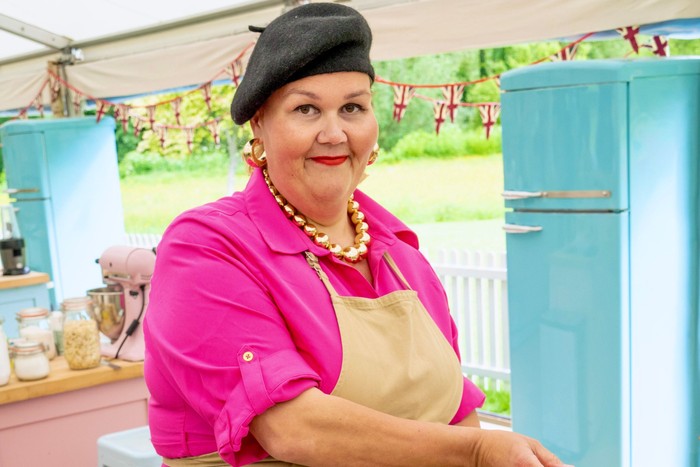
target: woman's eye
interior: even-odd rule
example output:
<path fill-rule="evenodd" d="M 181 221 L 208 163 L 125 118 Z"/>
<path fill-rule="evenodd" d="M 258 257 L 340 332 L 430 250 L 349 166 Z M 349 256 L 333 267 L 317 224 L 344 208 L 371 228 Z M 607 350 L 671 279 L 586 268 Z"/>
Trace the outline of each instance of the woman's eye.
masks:
<path fill-rule="evenodd" d="M 347 113 L 355 113 L 364 110 L 363 107 L 358 104 L 357 104 L 351 103 L 353 104 L 347 104 L 343 106 L 343 111 Z"/>
<path fill-rule="evenodd" d="M 296 108 L 295 110 L 300 113 L 304 115 L 306 115 L 311 114 L 313 110 L 313 106 L 306 104 L 305 105 L 301 105 Z"/>

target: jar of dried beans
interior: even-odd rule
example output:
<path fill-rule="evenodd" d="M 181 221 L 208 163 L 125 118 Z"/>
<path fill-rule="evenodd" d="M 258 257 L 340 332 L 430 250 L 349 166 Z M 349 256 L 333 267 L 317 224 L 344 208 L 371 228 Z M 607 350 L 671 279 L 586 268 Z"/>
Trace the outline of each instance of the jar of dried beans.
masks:
<path fill-rule="evenodd" d="M 65 359 L 71 369 L 76 370 L 93 368 L 99 365 L 101 360 L 101 347 L 98 326 L 91 313 L 91 301 L 89 297 L 66 298 L 62 303 L 61 307 L 64 314 L 63 329 L 63 351 Z"/>

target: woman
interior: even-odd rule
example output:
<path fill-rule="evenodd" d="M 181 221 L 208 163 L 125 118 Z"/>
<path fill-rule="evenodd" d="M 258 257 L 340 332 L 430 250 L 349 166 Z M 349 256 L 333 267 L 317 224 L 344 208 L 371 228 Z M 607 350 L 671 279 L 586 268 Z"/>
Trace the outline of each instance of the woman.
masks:
<path fill-rule="evenodd" d="M 370 87 L 375 75 L 368 56 L 372 36 L 366 22 L 355 10 L 338 4 L 309 4 L 294 9 L 273 21 L 261 34 L 231 108 L 235 123 L 250 122 L 255 138 L 247 149 L 248 161 L 256 167 L 245 190 L 183 214 L 167 229 L 159 249 L 145 325 L 147 350 L 145 374 L 151 396 L 149 411 L 152 441 L 167 465 L 442 465 L 559 465 L 556 458 L 535 441 L 512 433 L 481 431 L 475 409 L 483 404 L 484 396 L 463 374 L 459 363 L 456 332 L 440 282 L 418 248 L 417 238 L 403 223 L 356 189 L 376 155 L 377 123 L 373 113 Z"/>

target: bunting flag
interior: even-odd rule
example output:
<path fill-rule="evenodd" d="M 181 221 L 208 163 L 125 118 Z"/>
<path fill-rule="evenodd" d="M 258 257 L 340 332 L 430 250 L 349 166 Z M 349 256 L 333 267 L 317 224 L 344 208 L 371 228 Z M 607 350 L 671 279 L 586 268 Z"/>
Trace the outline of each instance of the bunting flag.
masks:
<path fill-rule="evenodd" d="M 403 117 L 410 99 L 412 98 L 415 92 L 415 88 L 411 86 L 407 85 L 392 85 L 394 92 L 394 107 L 393 118 L 399 123 Z"/>
<path fill-rule="evenodd" d="M 96 122 L 99 123 L 103 117 L 109 110 L 111 106 L 108 102 L 100 100 L 96 101 L 96 103 L 97 108 L 96 109 Z"/>
<path fill-rule="evenodd" d="M 44 106 L 43 102 L 42 95 L 40 92 L 36 97 L 33 103 L 34 106 L 39 113 L 40 114 L 40 118 L 44 118 Z"/>
<path fill-rule="evenodd" d="M 27 108 L 23 108 L 25 109 L 20 110 L 18 116 L 19 119 L 27 119 L 28 117 Z"/>
<path fill-rule="evenodd" d="M 180 109 L 182 101 L 181 97 L 176 99 L 174 99 L 171 103 L 176 121 L 178 125 L 181 125 L 181 113 Z"/>
<path fill-rule="evenodd" d="M 79 93 L 74 91 L 72 95 L 72 102 L 75 115 L 76 114 L 81 114 L 82 112 L 82 94 Z"/>
<path fill-rule="evenodd" d="M 155 118 L 156 106 L 154 105 L 149 105 L 151 106 L 147 106 L 147 113 L 150 126 L 153 131 L 155 123 Z"/>
<path fill-rule="evenodd" d="M 132 121 L 134 132 L 134 136 L 138 137 L 140 134 L 142 130 L 142 122 L 141 118 L 133 118 Z"/>
<path fill-rule="evenodd" d="M 642 46 L 652 50 L 653 54 L 658 56 L 665 57 L 670 56 L 670 49 L 668 41 L 664 36 L 653 36 L 651 42 L 645 44 Z"/>
<path fill-rule="evenodd" d="M 194 127 L 184 127 L 183 129 L 185 133 L 186 137 L 186 142 L 188 150 L 191 153 L 193 149 L 194 131 Z"/>
<path fill-rule="evenodd" d="M 493 79 L 496 84 L 497 87 L 500 91 L 501 86 L 501 82 L 500 75 L 495 75 Z"/>
<path fill-rule="evenodd" d="M 211 120 L 213 121 L 208 121 L 206 124 L 210 131 L 214 140 L 215 144 L 218 145 L 220 144 L 220 138 L 218 121 L 216 120 Z"/>
<path fill-rule="evenodd" d="M 243 73 L 243 65 L 241 59 L 235 59 L 231 64 L 227 66 L 224 70 L 230 77 L 235 86 L 238 86 Z"/>
<path fill-rule="evenodd" d="M 201 88 L 203 93 L 205 102 L 209 111 L 211 112 L 211 88 L 212 84 L 213 83 L 209 82 L 205 84 Z"/>
<path fill-rule="evenodd" d="M 578 47 L 578 43 L 571 45 L 566 47 L 549 57 L 553 61 L 568 61 L 573 60 L 576 54 Z"/>
<path fill-rule="evenodd" d="M 128 132 L 129 112 L 129 105 L 121 104 L 116 106 L 114 114 L 115 114 L 115 118 L 121 122 L 122 128 L 124 132 Z"/>
<path fill-rule="evenodd" d="M 478 107 L 486 134 L 486 139 L 489 139 L 490 135 L 491 129 L 496 122 L 498 118 L 500 111 L 500 105 L 495 103 L 488 103 L 486 104 L 480 104 Z"/>
<path fill-rule="evenodd" d="M 434 109 L 435 127 L 436 134 L 440 135 L 439 134 L 440 129 L 442 125 L 445 121 L 448 110 L 448 104 L 443 101 L 435 101 L 433 107 Z"/>
<path fill-rule="evenodd" d="M 163 149 L 165 148 L 166 137 L 167 133 L 167 129 L 165 126 L 161 125 L 155 125 L 154 131 L 156 132 L 159 138 L 160 144 Z"/>
<path fill-rule="evenodd" d="M 625 39 L 629 42 L 634 52 L 638 54 L 640 46 L 637 40 L 637 36 L 640 32 L 639 26 L 630 26 L 626 27 L 615 29 Z"/>
<path fill-rule="evenodd" d="M 449 111 L 450 121 L 454 123 L 455 112 L 458 107 L 463 95 L 464 89 L 464 85 L 449 85 L 442 88 L 443 95 L 446 100 L 448 111 Z"/>

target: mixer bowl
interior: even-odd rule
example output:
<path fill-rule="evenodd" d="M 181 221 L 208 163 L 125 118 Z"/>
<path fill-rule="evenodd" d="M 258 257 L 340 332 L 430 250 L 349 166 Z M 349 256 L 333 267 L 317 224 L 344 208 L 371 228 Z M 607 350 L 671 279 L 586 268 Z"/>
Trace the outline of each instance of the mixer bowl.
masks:
<path fill-rule="evenodd" d="M 92 298 L 92 311 L 93 317 L 98 324 L 99 329 L 102 333 L 113 341 L 118 338 L 123 328 L 125 319 L 124 306 L 124 297 L 123 288 L 117 284 L 104 287 L 92 289 L 87 291 L 87 295 Z"/>

